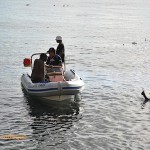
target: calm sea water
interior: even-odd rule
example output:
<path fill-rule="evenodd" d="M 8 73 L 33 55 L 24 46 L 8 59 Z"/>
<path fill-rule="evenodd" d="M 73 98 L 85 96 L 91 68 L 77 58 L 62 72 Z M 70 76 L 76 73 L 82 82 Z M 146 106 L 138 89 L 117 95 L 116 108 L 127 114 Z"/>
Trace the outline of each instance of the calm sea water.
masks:
<path fill-rule="evenodd" d="M 29 137 L 25 140 L 0 140 L 0 150 L 7 150 L 86 150 L 146 150 L 150 149 L 150 104 L 147 102 L 143 110 L 140 105 L 144 100 L 141 94 L 143 87 L 149 98 L 150 74 L 150 1 L 146 0 L 85 0 L 56 0 L 0 0 L 0 135 L 15 134 L 23 134 Z M 25 57 L 30 57 L 32 53 L 41 52 L 46 52 L 51 46 L 56 47 L 55 36 L 61 35 L 66 48 L 66 53 L 67 69 L 74 69 L 85 82 L 85 90 L 74 100 L 69 100 L 61 103 L 53 102 L 48 106 L 42 105 L 36 100 L 31 100 L 25 96 L 21 88 L 20 79 L 23 72 L 30 72 L 30 68 L 24 68 L 22 62 Z"/>

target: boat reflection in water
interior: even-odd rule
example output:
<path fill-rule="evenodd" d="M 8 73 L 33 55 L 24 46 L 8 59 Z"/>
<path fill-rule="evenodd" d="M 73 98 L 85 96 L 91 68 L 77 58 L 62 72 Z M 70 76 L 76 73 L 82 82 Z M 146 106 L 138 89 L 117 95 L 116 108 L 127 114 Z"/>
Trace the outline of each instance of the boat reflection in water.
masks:
<path fill-rule="evenodd" d="M 45 113 L 52 114 L 56 116 L 63 115 L 69 115 L 74 114 L 78 115 L 79 113 L 79 104 L 81 97 L 81 95 L 80 94 L 74 95 L 67 97 L 69 98 L 62 101 L 57 101 L 55 96 L 55 100 L 48 100 L 47 102 L 47 98 L 42 98 L 38 99 L 37 97 L 30 97 L 27 95 L 25 95 L 25 99 L 27 100 L 27 103 L 30 107 L 30 111 L 31 111 L 33 115 L 36 110 L 38 110 L 38 113 L 40 109 L 42 115 L 44 112 L 41 111 L 45 111 Z"/>
<path fill-rule="evenodd" d="M 79 121 L 80 120 L 82 116 L 80 113 L 80 106 L 79 104 L 81 99 L 81 95 L 79 93 L 78 95 L 74 95 L 74 96 L 71 100 L 70 98 L 62 101 L 50 101 L 49 99 L 48 103 L 43 103 L 43 98 L 42 101 L 37 99 L 32 98 L 27 95 L 25 95 L 25 101 L 27 104 L 27 108 L 30 116 L 33 121 L 30 125 L 30 127 L 32 130 L 32 141 L 38 145 L 38 147 L 43 149 L 50 146 L 56 146 L 56 144 L 58 149 L 60 144 L 62 147 L 62 143 L 64 144 L 64 148 L 67 148 L 67 145 L 65 145 L 65 141 L 67 140 L 68 135 L 68 130 L 70 130 L 74 124 L 74 123 Z"/>

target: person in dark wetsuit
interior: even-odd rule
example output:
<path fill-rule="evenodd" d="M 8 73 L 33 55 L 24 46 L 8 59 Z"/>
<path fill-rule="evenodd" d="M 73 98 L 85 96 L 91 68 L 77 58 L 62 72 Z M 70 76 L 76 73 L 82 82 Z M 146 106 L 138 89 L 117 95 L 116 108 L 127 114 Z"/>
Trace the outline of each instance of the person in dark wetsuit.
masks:
<path fill-rule="evenodd" d="M 51 68 L 47 70 L 49 71 L 47 72 L 57 71 L 61 71 L 62 65 L 62 61 L 61 57 L 57 54 L 56 55 L 56 50 L 52 47 L 47 51 L 49 54 L 49 56 L 46 62 L 47 68 Z"/>
<path fill-rule="evenodd" d="M 43 82 L 45 78 L 44 69 L 44 63 L 47 59 L 47 55 L 43 53 L 41 54 L 39 59 L 35 59 L 34 64 L 31 75 L 31 79 L 33 83 L 39 82 Z"/>
<path fill-rule="evenodd" d="M 63 63 L 65 60 L 65 49 L 64 45 L 62 41 L 62 37 L 61 36 L 57 36 L 56 38 L 56 42 L 59 43 L 56 50 L 56 54 L 58 54 L 61 58 Z"/>

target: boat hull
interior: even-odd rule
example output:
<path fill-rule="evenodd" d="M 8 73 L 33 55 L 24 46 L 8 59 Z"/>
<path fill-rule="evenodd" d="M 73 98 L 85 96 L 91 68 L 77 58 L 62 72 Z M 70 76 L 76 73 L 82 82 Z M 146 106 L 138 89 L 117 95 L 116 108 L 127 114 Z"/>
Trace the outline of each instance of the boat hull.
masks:
<path fill-rule="evenodd" d="M 64 75 L 65 80 L 64 81 L 52 82 L 48 82 L 32 83 L 31 79 L 28 74 L 23 74 L 21 77 L 21 82 L 23 89 L 31 96 L 38 97 L 46 97 L 44 98 L 52 97 L 56 97 L 64 95 L 76 95 L 76 94 L 81 92 L 84 88 L 84 83 L 77 74 L 72 71 L 67 71 Z"/>

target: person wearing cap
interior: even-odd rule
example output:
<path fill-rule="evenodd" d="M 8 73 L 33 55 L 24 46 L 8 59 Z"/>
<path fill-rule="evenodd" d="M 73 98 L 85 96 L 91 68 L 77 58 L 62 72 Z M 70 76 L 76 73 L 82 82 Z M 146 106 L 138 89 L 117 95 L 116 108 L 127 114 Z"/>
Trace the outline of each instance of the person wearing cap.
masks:
<path fill-rule="evenodd" d="M 57 54 L 61 57 L 62 61 L 63 62 L 64 62 L 65 56 L 65 49 L 64 45 L 62 41 L 62 37 L 61 36 L 57 36 L 56 39 L 56 41 L 58 44 L 56 51 L 56 55 Z"/>
<path fill-rule="evenodd" d="M 31 79 L 33 83 L 39 82 L 43 82 L 45 79 L 45 72 L 44 63 L 47 59 L 47 55 L 43 53 L 41 54 L 39 59 L 35 59 L 34 64 L 31 75 Z"/>
<path fill-rule="evenodd" d="M 56 54 L 56 50 L 52 47 L 46 52 L 49 53 L 49 56 L 46 62 L 47 67 L 51 69 L 50 73 L 52 71 L 60 71 L 60 68 L 62 68 L 62 60 L 60 56 Z"/>

